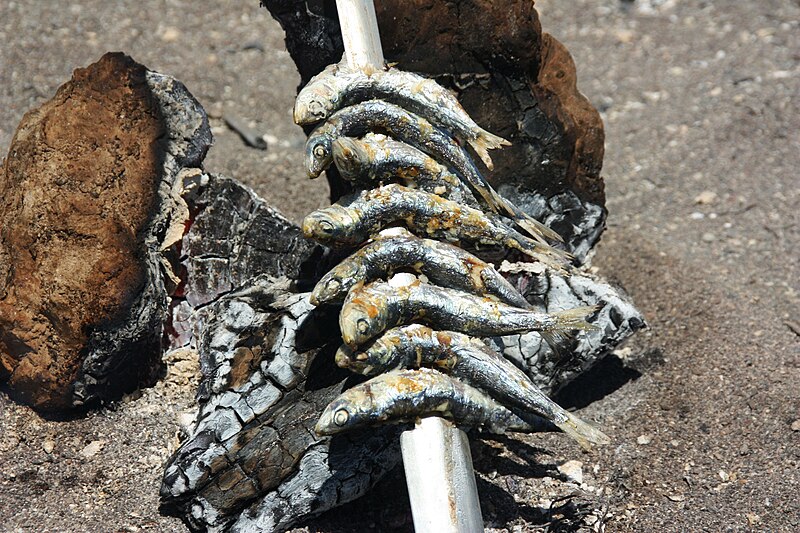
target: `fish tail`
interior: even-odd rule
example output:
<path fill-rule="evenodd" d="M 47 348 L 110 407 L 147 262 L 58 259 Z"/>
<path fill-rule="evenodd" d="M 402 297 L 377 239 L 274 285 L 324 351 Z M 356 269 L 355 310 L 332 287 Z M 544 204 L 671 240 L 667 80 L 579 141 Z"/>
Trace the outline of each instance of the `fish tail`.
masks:
<path fill-rule="evenodd" d="M 541 331 L 537 332 L 540 336 L 557 356 L 560 360 L 563 356 L 563 346 L 573 338 L 573 335 L 563 331 Z"/>
<path fill-rule="evenodd" d="M 554 421 L 554 424 L 565 433 L 575 440 L 584 450 L 590 450 L 592 444 L 603 445 L 609 444 L 611 440 L 607 435 L 597 428 L 565 410 L 561 410 L 559 413 L 566 417 L 566 420 L 560 421 Z"/>
<path fill-rule="evenodd" d="M 564 242 L 562 236 L 555 231 L 536 219 L 508 200 L 503 199 L 505 211 L 509 214 L 516 224 L 523 229 L 536 240 L 544 243 L 546 238 L 557 242 Z"/>
<path fill-rule="evenodd" d="M 552 313 L 549 315 L 555 320 L 555 326 L 550 330 L 595 330 L 599 328 L 587 322 L 586 318 L 600 309 L 602 305 L 593 305 L 591 306 L 585 306 Z"/>
<path fill-rule="evenodd" d="M 518 250 L 548 266 L 558 272 L 563 274 L 567 273 L 565 266 L 573 257 L 569 252 L 552 247 L 545 243 L 541 243 L 515 232 L 514 238 L 508 240 L 507 245 Z"/>
<path fill-rule="evenodd" d="M 470 145 L 475 151 L 488 169 L 490 170 L 494 169 L 492 160 L 488 153 L 489 150 L 496 149 L 505 146 L 511 146 L 510 142 L 485 130 L 481 130 L 476 137 L 468 141 Z"/>

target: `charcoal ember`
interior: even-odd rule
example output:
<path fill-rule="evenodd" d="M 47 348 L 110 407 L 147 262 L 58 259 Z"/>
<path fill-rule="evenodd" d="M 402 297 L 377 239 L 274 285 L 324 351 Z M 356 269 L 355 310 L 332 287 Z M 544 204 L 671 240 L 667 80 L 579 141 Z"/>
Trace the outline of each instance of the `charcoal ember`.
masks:
<path fill-rule="evenodd" d="M 548 271 L 537 275 L 524 274 L 513 276 L 511 280 L 525 297 L 541 312 L 551 312 L 590 305 L 602 305 L 601 309 L 590 320 L 596 329 L 583 332 L 556 352 L 535 332 L 489 338 L 488 343 L 526 372 L 534 383 L 542 390 L 551 395 L 586 371 L 613 349 L 633 334 L 646 326 L 644 318 L 624 292 L 601 279 L 586 273 L 565 276 Z"/>
<path fill-rule="evenodd" d="M 183 174 L 182 195 L 190 213 L 188 229 L 181 240 L 174 267 L 183 282 L 171 301 L 170 343 L 172 348 L 191 345 L 193 331 L 205 315 L 195 316 L 195 312 L 222 296 L 238 288 L 250 279 L 260 275 L 296 279 L 309 277 L 304 270 L 315 268 L 314 258 L 321 254 L 322 250 L 304 238 L 300 229 L 248 187 L 234 179 L 199 171 Z"/>
<path fill-rule="evenodd" d="M 199 411 L 187 440 L 168 462 L 161 489 L 162 513 L 180 515 L 193 530 L 226 530 L 240 513 L 245 532 L 286 528 L 303 517 L 360 496 L 399 459 L 398 431 L 390 428 L 334 439 L 317 437 L 312 429 L 322 411 L 345 387 L 349 374 L 333 366 L 333 355 L 339 344 L 336 309 L 316 309 L 309 302 L 308 293 L 295 293 L 292 281 L 261 275 L 247 281 L 244 286 L 197 310 L 198 323 L 207 324 L 196 340 L 201 359 L 202 378 L 198 393 Z"/>
<path fill-rule="evenodd" d="M 187 214 L 175 186 L 177 174 L 185 167 L 199 167 L 212 138 L 205 113 L 183 85 L 169 77 L 154 73 L 121 53 L 109 53 L 88 68 L 78 69 L 49 102 L 26 114 L 15 135 L 0 175 L 0 375 L 7 380 L 13 396 L 42 410 L 59 410 L 117 397 L 139 385 L 152 383 L 159 367 L 162 329 L 168 304 L 160 251 L 179 233 Z"/>
<path fill-rule="evenodd" d="M 565 46 L 543 31 L 532 1 L 494 2 L 490 0 L 388 0 L 375 3 L 385 58 L 404 70 L 420 72 L 454 91 L 468 113 L 481 126 L 511 141 L 512 146 L 491 152 L 496 168 L 486 176 L 500 193 L 562 234 L 568 248 L 580 263 L 603 232 L 606 217 L 604 189 L 600 174 L 604 150 L 604 129 L 598 112 L 577 89 L 575 65 Z M 286 34 L 286 45 L 301 74 L 301 86 L 330 63 L 339 62 L 343 49 L 334 1 L 312 2 L 305 0 L 262 0 L 262 3 L 281 24 Z M 350 189 L 333 169 L 327 172 L 334 201 Z"/>

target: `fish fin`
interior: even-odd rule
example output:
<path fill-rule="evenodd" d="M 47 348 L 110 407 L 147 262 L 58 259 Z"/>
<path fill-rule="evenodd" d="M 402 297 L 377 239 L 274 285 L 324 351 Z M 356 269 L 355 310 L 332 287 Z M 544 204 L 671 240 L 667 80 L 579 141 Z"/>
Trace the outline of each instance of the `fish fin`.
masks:
<path fill-rule="evenodd" d="M 511 202 L 503 198 L 505 211 L 509 214 L 516 224 L 523 229 L 536 240 L 544 243 L 546 238 L 558 242 L 564 242 L 563 238 L 560 234 L 533 217 Z"/>
<path fill-rule="evenodd" d="M 558 359 L 563 359 L 565 354 L 562 346 L 571 340 L 574 336 L 567 332 L 561 331 L 541 331 L 538 332 L 541 337 L 558 357 Z"/>
<path fill-rule="evenodd" d="M 592 306 L 585 306 L 552 313 L 550 315 L 555 320 L 556 324 L 555 329 L 562 330 L 594 330 L 598 329 L 596 326 L 587 322 L 586 318 L 600 309 L 603 305 L 594 305 Z"/>
<path fill-rule="evenodd" d="M 481 130 L 477 137 L 468 141 L 470 145 L 475 151 L 489 170 L 493 170 L 493 163 L 488 153 L 489 150 L 500 148 L 503 146 L 511 146 L 510 142 L 485 130 Z"/>
<path fill-rule="evenodd" d="M 568 411 L 562 410 L 561 412 L 567 419 L 563 421 L 554 421 L 554 424 L 565 433 L 575 440 L 585 450 L 591 450 L 591 444 L 603 445 L 610 444 L 611 440 L 607 435 L 597 428 L 590 424 L 582 420 Z"/>
<path fill-rule="evenodd" d="M 573 257 L 569 252 L 560 249 L 554 248 L 547 244 L 539 242 L 514 231 L 515 234 L 513 239 L 509 239 L 507 245 L 514 248 L 539 261 L 561 274 L 568 274 L 566 267 Z"/>

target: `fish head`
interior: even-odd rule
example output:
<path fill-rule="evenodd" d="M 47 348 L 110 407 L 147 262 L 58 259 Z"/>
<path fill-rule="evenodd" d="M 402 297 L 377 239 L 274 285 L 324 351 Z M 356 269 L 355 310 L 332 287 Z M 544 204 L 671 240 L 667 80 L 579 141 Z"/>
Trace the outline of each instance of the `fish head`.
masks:
<path fill-rule="evenodd" d="M 385 291 L 375 290 L 373 285 L 369 285 L 363 288 L 352 290 L 346 298 L 340 314 L 339 321 L 342 338 L 348 346 L 355 347 L 364 343 L 386 329 L 394 321 L 398 319 L 395 308 Z"/>
<path fill-rule="evenodd" d="M 332 142 L 332 154 L 333 160 L 343 179 L 353 181 L 359 177 L 365 175 L 369 162 L 374 159 L 367 145 L 362 141 L 348 137 L 339 137 Z"/>
<path fill-rule="evenodd" d="M 341 99 L 336 85 L 322 81 L 312 81 L 300 91 L 295 101 L 295 105 L 293 111 L 293 117 L 296 124 L 301 125 L 311 124 L 328 118 L 341 104 Z"/>
<path fill-rule="evenodd" d="M 343 432 L 364 427 L 375 422 L 377 418 L 373 408 L 373 402 L 369 394 L 363 393 L 362 386 L 358 386 L 345 392 L 328 405 L 322 413 L 315 427 L 315 431 L 319 436 L 333 435 Z"/>
<path fill-rule="evenodd" d="M 388 346 L 380 338 L 367 347 L 358 350 L 354 350 L 345 345 L 339 348 L 335 358 L 337 366 L 341 368 L 345 368 L 355 373 L 367 376 L 374 376 L 384 372 L 392 368 L 391 354 Z"/>
<path fill-rule="evenodd" d="M 315 211 L 306 216 L 303 221 L 302 228 L 305 237 L 324 244 L 333 243 L 348 243 L 348 235 L 352 233 L 352 229 L 356 226 L 357 221 L 351 211 L 341 205 L 335 204 L 326 208 Z"/>
<path fill-rule="evenodd" d="M 307 141 L 305 147 L 305 163 L 309 178 L 313 179 L 319 176 L 325 169 L 329 167 L 332 161 L 332 144 L 333 136 L 325 131 L 318 131 L 321 129 L 325 130 L 324 125 L 312 132 Z"/>
<path fill-rule="evenodd" d="M 354 258 L 351 258 L 344 261 L 335 267 L 329 272 L 317 283 L 312 292 L 311 298 L 311 302 L 318 306 L 321 303 L 341 301 L 351 288 L 364 280 L 365 276 L 365 269 L 363 262 Z"/>

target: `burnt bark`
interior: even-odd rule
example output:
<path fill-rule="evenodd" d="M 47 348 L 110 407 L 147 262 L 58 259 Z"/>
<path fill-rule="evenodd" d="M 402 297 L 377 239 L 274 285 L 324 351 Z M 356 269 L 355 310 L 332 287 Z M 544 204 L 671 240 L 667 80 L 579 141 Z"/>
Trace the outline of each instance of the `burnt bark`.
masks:
<path fill-rule="evenodd" d="M 17 398 L 41 410 L 59 410 L 118 397 L 139 385 L 152 383 L 159 367 L 162 329 L 168 305 L 162 267 L 161 248 L 183 222 L 185 210 L 173 184 L 182 168 L 199 166 L 212 139 L 204 111 L 180 82 L 150 71 L 121 53 L 104 55 L 97 63 L 77 71 L 49 102 L 26 114 L 16 133 L 0 175 L 0 372 Z"/>
<path fill-rule="evenodd" d="M 604 229 L 606 215 L 603 182 L 600 174 L 604 149 L 603 125 L 598 112 L 577 89 L 575 65 L 566 48 L 553 37 L 543 32 L 532 1 L 494 2 L 490 0 L 387 0 L 375 3 L 385 58 L 401 69 L 419 72 L 453 90 L 469 114 L 483 127 L 511 141 L 513 146 L 491 152 L 496 167 L 486 178 L 504 195 L 560 233 L 566 239 L 566 247 L 581 263 Z M 264 0 L 260 1 L 280 23 L 286 33 L 286 45 L 301 74 L 301 86 L 330 63 L 338 62 L 343 52 L 334 0 Z M 334 170 L 328 172 L 333 201 L 349 190 Z"/>

